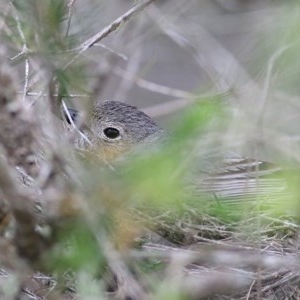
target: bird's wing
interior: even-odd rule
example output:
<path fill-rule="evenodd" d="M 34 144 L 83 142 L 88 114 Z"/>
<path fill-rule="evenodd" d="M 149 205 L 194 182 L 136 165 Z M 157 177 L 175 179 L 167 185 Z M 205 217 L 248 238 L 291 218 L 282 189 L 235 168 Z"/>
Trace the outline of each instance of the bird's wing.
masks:
<path fill-rule="evenodd" d="M 234 157 L 226 159 L 222 165 L 222 168 L 215 172 L 206 172 L 204 176 L 200 177 L 196 184 L 200 187 L 202 191 L 213 193 L 218 199 L 227 199 L 228 201 L 237 202 L 240 200 L 249 200 L 266 199 L 270 200 L 286 192 L 287 184 L 281 168 L 275 164 L 257 160 Z"/>

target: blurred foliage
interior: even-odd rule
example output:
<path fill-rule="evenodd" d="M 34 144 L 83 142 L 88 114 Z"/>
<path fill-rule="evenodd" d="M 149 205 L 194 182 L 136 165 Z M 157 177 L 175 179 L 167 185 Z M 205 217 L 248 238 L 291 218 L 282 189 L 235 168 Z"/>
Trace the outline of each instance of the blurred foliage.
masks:
<path fill-rule="evenodd" d="M 42 54 L 47 55 L 51 55 L 55 52 L 66 50 L 70 47 L 69 40 L 64 33 L 66 29 L 65 22 L 67 18 L 67 12 L 66 1 L 59 0 L 39 1 L 35 0 L 23 1 L 16 0 L 12 2 L 17 11 L 20 24 L 16 24 L 15 27 L 20 25 L 25 35 L 28 45 L 32 51 L 38 51 Z M 21 45 L 24 41 L 20 40 Z M 13 35 L 18 37 L 18 34 Z"/>
<path fill-rule="evenodd" d="M 130 159 L 122 173 L 125 185 L 129 187 L 131 195 L 138 195 L 133 197 L 133 199 L 137 198 L 136 202 L 159 210 L 165 210 L 168 206 L 174 209 L 183 209 L 182 205 L 188 201 L 192 194 L 191 186 L 187 182 L 195 164 L 200 164 L 198 154 L 199 147 L 198 142 L 213 126 L 216 130 L 224 125 L 225 115 L 222 104 L 221 99 L 211 98 L 194 104 L 184 112 L 182 118 L 173 126 L 173 130 L 162 144 L 157 151 L 142 154 L 134 153 L 136 157 Z M 206 145 L 208 152 L 211 145 Z"/>
<path fill-rule="evenodd" d="M 297 95 L 299 92 L 299 85 L 297 80 L 297 76 L 300 65 L 299 64 L 298 56 L 300 44 L 299 28 L 300 24 L 299 19 L 299 2 L 298 4 L 298 9 L 291 10 L 290 5 L 285 9 L 280 17 L 276 31 L 273 29 L 265 39 L 266 39 L 271 50 L 269 54 L 271 57 L 269 61 L 269 65 L 274 64 L 272 67 L 274 68 L 272 80 L 272 90 L 283 90 L 290 95 Z"/>
<path fill-rule="evenodd" d="M 103 269 L 105 261 L 102 253 L 89 227 L 83 222 L 76 221 L 71 223 L 64 227 L 60 233 L 58 238 L 60 241 L 53 250 L 50 257 L 48 256 L 46 260 L 47 264 L 46 267 L 57 272 L 62 274 L 68 270 L 76 271 L 83 270 L 87 271 L 94 276 L 99 273 L 99 270 Z"/>
<path fill-rule="evenodd" d="M 219 95 L 196 100 L 188 108 L 184 109 L 161 144 L 141 149 L 132 153 L 124 160 L 109 164 L 101 164 L 93 154 L 78 155 L 74 168 L 78 181 L 78 196 L 83 202 L 82 215 L 61 226 L 57 244 L 44 258 L 47 270 L 59 276 L 67 271 L 77 272 L 79 291 L 89 288 L 89 281 L 99 276 L 101 283 L 109 264 L 104 249 L 107 243 L 112 243 L 120 256 L 128 265 L 135 277 L 139 276 L 150 285 L 155 299 L 174 300 L 184 299 L 176 286 L 169 283 L 166 272 L 168 265 L 165 259 L 136 257 L 130 252 L 133 248 L 141 250 L 148 241 L 149 231 L 155 231 L 164 242 L 173 246 L 189 246 L 200 241 L 230 239 L 255 244 L 270 237 L 294 238 L 300 212 L 299 201 L 299 160 L 296 165 L 297 152 L 291 163 L 295 169 L 280 174 L 289 190 L 288 194 L 257 193 L 257 197 L 242 197 L 236 201 L 232 198 L 219 199 L 218 195 L 201 191 L 194 180 L 202 177 L 208 168 L 218 164 L 223 157 L 213 158 L 216 152 L 227 149 L 226 143 L 235 136 L 231 124 L 241 128 L 244 140 L 249 138 L 251 143 L 256 143 L 242 121 L 247 112 L 237 100 L 234 109 L 242 111 L 239 121 L 235 121 L 235 116 L 229 108 L 231 104 Z M 59 0 L 12 0 L 18 18 L 4 16 L 11 31 L 5 38 L 15 54 L 23 54 L 12 63 L 18 64 L 27 59 L 38 59 L 50 75 L 46 79 L 42 76 L 38 83 L 44 87 L 53 80 L 59 104 L 63 96 L 75 91 L 90 92 L 87 83 L 85 58 L 79 59 L 68 67 L 68 63 L 77 55 L 73 51 L 82 37 L 67 34 L 67 1 Z M 268 94 L 271 98 L 278 91 L 286 93 L 285 97 L 296 96 L 300 90 L 298 82 L 300 41 L 299 0 L 296 9 L 286 6 L 276 27 L 270 26 L 268 33 L 259 33 L 267 48 L 260 47 L 258 63 L 254 66 L 265 77 L 268 70 L 272 69 Z M 275 117 L 264 120 L 261 132 L 271 130 L 279 135 L 287 133 L 287 128 L 276 131 L 276 127 L 281 120 L 283 109 L 277 109 L 270 105 L 267 109 L 268 113 L 274 113 Z M 288 145 L 283 145 L 275 139 L 263 141 L 281 150 L 282 161 L 290 160 L 291 152 L 287 151 Z M 251 114 L 258 115 L 255 102 L 249 104 Z M 97 296 L 103 293 L 99 287 L 90 282 Z M 295 225 L 291 228 L 283 222 L 291 218 Z M 299 107 L 298 98 L 291 102 L 293 107 Z M 37 69 L 28 75 L 32 79 L 39 70 Z M 22 52 L 24 41 L 25 36 L 27 49 Z M 286 107 L 284 100 L 279 107 Z M 263 79 L 258 85 L 265 86 Z M 262 68 L 259 61 L 264 61 Z M 250 90 L 248 97 L 253 97 Z"/>
<path fill-rule="evenodd" d="M 37 80 L 36 79 L 34 85 L 29 88 L 33 90 L 44 85 L 52 80 L 54 84 L 54 92 L 58 93 L 58 97 L 53 97 L 58 103 L 54 105 L 60 105 L 62 97 L 66 97 L 70 94 L 76 92 L 88 92 L 85 66 L 81 60 L 69 65 L 70 60 L 78 53 L 74 51 L 79 41 L 79 37 L 68 32 L 68 15 L 67 2 L 62 0 L 39 1 L 37 0 L 22 1 L 16 0 L 11 2 L 14 12 L 14 17 L 4 16 L 11 31 L 3 36 L 9 43 L 12 49 L 16 54 L 14 63 L 19 63 L 25 60 L 38 60 L 38 64 L 44 65 L 44 69 L 32 71 L 28 74 L 30 80 L 36 77 L 36 73 L 48 70 Z"/>

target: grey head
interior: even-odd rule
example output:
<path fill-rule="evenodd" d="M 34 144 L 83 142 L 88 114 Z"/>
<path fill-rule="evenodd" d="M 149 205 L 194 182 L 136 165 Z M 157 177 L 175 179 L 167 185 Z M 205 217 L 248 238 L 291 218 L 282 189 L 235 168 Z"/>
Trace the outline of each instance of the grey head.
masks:
<path fill-rule="evenodd" d="M 124 103 L 116 101 L 104 101 L 103 103 L 95 104 L 91 111 L 91 114 L 86 123 L 83 132 L 90 141 L 93 147 L 105 161 L 109 161 L 113 160 L 141 146 L 150 145 L 154 144 L 164 135 L 164 131 L 159 127 L 153 119 L 138 109 L 134 106 Z M 80 136 L 77 144 L 82 148 L 86 148 L 90 145 Z M 76 123 L 76 111 L 70 109 L 69 111 L 72 118 Z"/>

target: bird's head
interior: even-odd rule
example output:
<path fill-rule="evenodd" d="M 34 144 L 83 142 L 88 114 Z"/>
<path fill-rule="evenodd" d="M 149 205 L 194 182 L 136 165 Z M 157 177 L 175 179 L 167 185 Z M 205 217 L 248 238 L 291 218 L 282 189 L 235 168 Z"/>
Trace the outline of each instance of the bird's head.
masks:
<path fill-rule="evenodd" d="M 91 143 L 91 145 L 81 136 L 78 137 L 77 143 L 80 148 L 87 148 L 91 147 L 96 150 L 99 157 L 105 161 L 112 161 L 140 147 L 146 147 L 152 145 L 160 139 L 163 135 L 163 130 L 157 125 L 153 119 L 135 107 L 118 101 L 106 101 L 100 104 L 97 104 L 92 108 L 91 113 L 83 129 L 83 133 Z M 69 115 L 65 117 L 70 124 L 69 116 L 72 118 L 75 123 L 78 114 L 75 110 L 69 109 Z"/>

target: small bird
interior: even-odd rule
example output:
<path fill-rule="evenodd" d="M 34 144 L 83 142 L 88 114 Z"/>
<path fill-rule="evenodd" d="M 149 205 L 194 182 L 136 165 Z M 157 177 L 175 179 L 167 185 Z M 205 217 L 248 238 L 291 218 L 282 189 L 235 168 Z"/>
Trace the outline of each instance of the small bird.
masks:
<path fill-rule="evenodd" d="M 91 147 L 96 149 L 97 153 L 104 162 L 111 162 L 133 151 L 139 147 L 149 147 L 161 140 L 166 135 L 164 130 L 158 126 L 152 118 L 134 106 L 124 103 L 116 101 L 104 101 L 103 103 L 97 104 L 93 107 L 90 117 L 84 125 L 81 133 L 76 142 L 79 148 L 87 148 Z M 226 198 L 234 201 L 246 197 L 252 199 L 256 199 L 257 195 L 262 193 L 266 194 L 282 192 L 286 187 L 284 178 L 272 175 L 281 172 L 281 168 L 275 164 L 257 160 L 245 158 L 235 154 L 225 159 L 218 170 L 211 170 L 203 172 L 201 176 L 194 181 L 198 187 L 204 191 L 212 192 L 219 198 Z M 79 114 L 76 110 L 68 108 L 68 113 L 64 112 L 67 123 L 76 123 Z"/>

